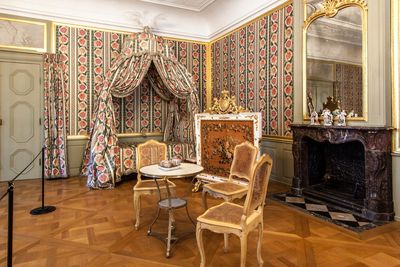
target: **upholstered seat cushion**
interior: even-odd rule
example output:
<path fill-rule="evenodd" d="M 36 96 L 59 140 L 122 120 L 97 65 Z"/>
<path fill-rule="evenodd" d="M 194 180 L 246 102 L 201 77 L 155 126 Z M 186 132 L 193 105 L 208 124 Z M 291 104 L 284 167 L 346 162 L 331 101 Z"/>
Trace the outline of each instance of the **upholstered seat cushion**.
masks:
<path fill-rule="evenodd" d="M 150 188 L 154 190 L 155 188 L 157 191 L 157 186 L 155 181 L 153 180 L 142 180 L 142 181 L 137 183 L 134 187 L 134 190 L 147 190 Z M 166 187 L 164 181 L 158 181 L 158 182 L 160 189 L 165 189 Z M 168 184 L 170 188 L 172 187 L 176 187 L 176 186 L 173 182 L 169 181 L 168 180 Z"/>
<path fill-rule="evenodd" d="M 248 188 L 248 186 L 244 185 L 240 185 L 235 183 L 229 182 L 221 182 L 217 183 L 207 184 L 203 186 L 205 189 L 209 189 L 211 191 L 230 196 L 230 195 L 239 194 L 237 193 L 247 192 Z"/>
<path fill-rule="evenodd" d="M 243 214 L 243 206 L 229 202 L 225 202 L 221 204 L 208 209 L 208 210 L 197 218 L 197 221 L 200 222 L 215 225 L 219 225 L 223 224 L 225 226 L 238 229 L 241 229 L 240 222 L 241 222 L 241 218 Z"/>

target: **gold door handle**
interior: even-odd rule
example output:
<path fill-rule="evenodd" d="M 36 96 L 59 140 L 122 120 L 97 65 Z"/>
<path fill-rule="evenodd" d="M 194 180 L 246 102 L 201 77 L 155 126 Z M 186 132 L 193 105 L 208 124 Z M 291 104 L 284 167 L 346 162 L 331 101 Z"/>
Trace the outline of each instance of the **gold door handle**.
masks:
<path fill-rule="evenodd" d="M 3 122 L 1 118 L 0 121 L 0 126 L 2 126 Z"/>

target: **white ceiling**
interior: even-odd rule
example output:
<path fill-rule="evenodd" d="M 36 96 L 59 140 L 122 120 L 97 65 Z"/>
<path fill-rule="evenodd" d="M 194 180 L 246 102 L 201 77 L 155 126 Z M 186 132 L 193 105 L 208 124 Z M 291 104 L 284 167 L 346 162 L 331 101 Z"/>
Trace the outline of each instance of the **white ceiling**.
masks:
<path fill-rule="evenodd" d="M 144 26 L 150 26 L 156 34 L 173 37 L 204 41 L 208 41 L 247 22 L 253 18 L 262 14 L 286 2 L 285 0 L 169 0 L 55 0 L 0 0 L 0 13 L 49 20 L 57 22 L 117 30 L 135 32 L 142 30 Z"/>
<path fill-rule="evenodd" d="M 168 6 L 185 9 L 195 11 L 201 11 L 213 2 L 216 0 L 142 0 L 140 1 L 154 3 L 156 4 Z"/>

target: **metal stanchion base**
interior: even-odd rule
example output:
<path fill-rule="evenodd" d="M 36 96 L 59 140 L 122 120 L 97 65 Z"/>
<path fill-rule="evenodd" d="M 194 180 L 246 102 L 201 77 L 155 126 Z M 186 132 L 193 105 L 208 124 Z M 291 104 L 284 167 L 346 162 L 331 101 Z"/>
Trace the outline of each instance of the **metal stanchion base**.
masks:
<path fill-rule="evenodd" d="M 30 213 L 30 214 L 35 215 L 39 215 L 48 213 L 52 212 L 56 210 L 56 207 L 52 206 L 46 206 L 42 207 L 39 207 L 31 210 Z"/>

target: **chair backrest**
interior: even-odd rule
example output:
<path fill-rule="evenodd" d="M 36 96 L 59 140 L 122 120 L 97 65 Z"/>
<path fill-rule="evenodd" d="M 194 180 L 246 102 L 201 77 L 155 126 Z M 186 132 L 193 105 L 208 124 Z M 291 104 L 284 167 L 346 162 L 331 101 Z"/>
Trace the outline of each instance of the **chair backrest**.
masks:
<path fill-rule="evenodd" d="M 246 179 L 248 182 L 251 178 L 253 169 L 256 159 L 258 152 L 258 148 L 251 143 L 246 141 L 236 146 L 235 145 L 233 159 L 231 166 L 229 178 L 228 180 L 231 181 L 236 178 Z"/>
<path fill-rule="evenodd" d="M 246 199 L 244 205 L 244 214 L 246 217 L 250 215 L 250 213 L 259 207 L 263 208 L 265 201 L 268 185 L 269 180 L 273 162 L 271 157 L 267 154 L 263 154 L 259 161 L 256 164 L 253 170 L 252 178 L 249 183 L 249 187 Z"/>
<path fill-rule="evenodd" d="M 161 162 L 159 161 L 166 160 L 167 158 L 167 146 L 165 143 L 159 142 L 155 140 L 150 140 L 138 145 L 137 148 L 137 154 L 136 158 L 137 168 L 138 170 L 142 167 L 154 164 L 157 164 Z M 141 179 L 139 175 L 138 176 L 139 181 Z"/>

